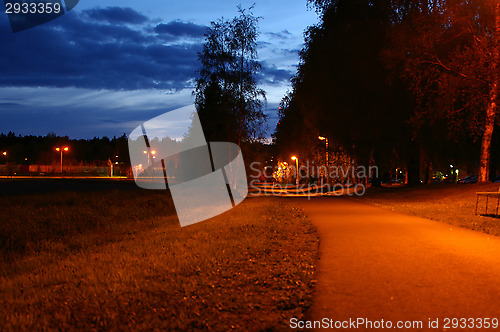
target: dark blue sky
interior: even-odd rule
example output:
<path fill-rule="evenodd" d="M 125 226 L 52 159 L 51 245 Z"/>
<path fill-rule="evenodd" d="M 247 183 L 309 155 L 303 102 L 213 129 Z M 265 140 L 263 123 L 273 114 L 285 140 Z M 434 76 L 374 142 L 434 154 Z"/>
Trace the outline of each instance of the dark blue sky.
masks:
<path fill-rule="evenodd" d="M 81 1 L 76 8 L 61 17 L 35 28 L 15 33 L 11 32 L 7 16 L 2 8 L 0 15 L 0 117 L 0 132 L 14 131 L 18 134 L 45 135 L 50 132 L 75 138 L 88 138 L 96 136 L 118 136 L 127 133 L 143 121 L 172 109 L 193 103 L 193 82 L 198 68 L 197 53 L 201 50 L 205 29 L 211 22 L 221 17 L 230 18 L 237 14 L 237 4 L 248 7 L 255 2 L 254 14 L 260 16 L 259 59 L 263 66 L 263 73 L 259 79 L 261 86 L 268 93 L 268 109 L 270 133 L 275 126 L 277 105 L 290 86 L 289 80 L 298 62 L 298 52 L 302 46 L 304 28 L 317 22 L 316 13 L 307 10 L 305 0 L 295 1 L 278 0 L 268 1 L 186 1 L 182 2 L 164 1 L 145 1 L 140 4 L 136 1 Z"/>

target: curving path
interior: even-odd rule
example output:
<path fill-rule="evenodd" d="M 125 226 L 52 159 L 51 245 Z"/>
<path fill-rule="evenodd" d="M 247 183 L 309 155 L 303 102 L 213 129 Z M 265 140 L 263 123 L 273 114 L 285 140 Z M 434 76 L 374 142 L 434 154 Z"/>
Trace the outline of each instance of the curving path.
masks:
<path fill-rule="evenodd" d="M 500 238 L 451 226 L 426 219 L 399 214 L 351 199 L 339 197 L 321 197 L 308 200 L 297 198 L 296 200 L 318 229 L 320 240 L 320 253 L 315 298 L 307 315 L 309 320 L 328 318 L 339 321 L 362 318 L 374 321 L 387 320 L 394 322 L 412 320 L 423 321 L 423 330 L 429 330 L 427 321 L 439 319 L 439 330 L 443 331 L 444 318 L 500 318 Z"/>

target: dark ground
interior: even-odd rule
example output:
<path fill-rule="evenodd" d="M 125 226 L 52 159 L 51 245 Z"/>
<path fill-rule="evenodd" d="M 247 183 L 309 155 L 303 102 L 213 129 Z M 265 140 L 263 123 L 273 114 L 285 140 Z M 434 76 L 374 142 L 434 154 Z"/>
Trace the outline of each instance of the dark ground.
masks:
<path fill-rule="evenodd" d="M 88 179 L 84 178 L 80 179 L 70 178 L 34 178 L 30 179 L 26 178 L 14 178 L 12 179 L 0 179 L 0 195 L 15 195 L 52 193 L 65 191 L 80 192 L 98 191 L 119 190 L 136 190 L 138 191 L 145 190 L 138 187 L 133 179 L 113 179 L 109 178 L 95 179 L 96 178 Z"/>

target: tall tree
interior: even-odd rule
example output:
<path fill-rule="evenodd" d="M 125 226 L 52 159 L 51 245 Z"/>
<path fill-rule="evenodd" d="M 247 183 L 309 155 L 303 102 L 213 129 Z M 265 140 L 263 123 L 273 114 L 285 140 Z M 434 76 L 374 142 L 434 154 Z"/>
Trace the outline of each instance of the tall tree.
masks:
<path fill-rule="evenodd" d="M 449 135 L 454 136 L 465 133 L 480 141 L 479 182 L 488 181 L 491 161 L 491 145 L 496 118 L 498 114 L 500 43 L 500 3 L 496 1 L 475 0 L 461 1 L 440 1 L 434 0 L 431 6 L 413 6 L 406 16 L 396 23 L 393 32 L 394 49 L 398 50 L 397 55 L 390 57 L 392 64 L 399 62 L 402 76 L 410 83 L 411 89 L 417 100 L 417 112 L 412 122 L 422 129 L 436 122 L 445 120 Z M 423 1 L 412 1 L 422 5 Z"/>
<path fill-rule="evenodd" d="M 301 154 L 306 155 L 311 146 L 319 145 L 318 135 L 329 137 L 331 148 L 339 147 L 361 163 L 367 165 L 372 162 L 388 172 L 392 168 L 417 166 L 413 173 L 415 184 L 419 181 L 418 161 L 414 156 L 418 151 L 411 139 L 411 133 L 406 122 L 412 110 L 411 97 L 399 82 L 388 82 L 388 72 L 381 59 L 381 53 L 387 43 L 387 31 L 392 23 L 390 1 L 342 0 L 331 1 L 323 0 L 314 1 L 310 1 L 320 14 L 321 22 L 307 31 L 305 47 L 301 53 L 301 61 L 298 72 L 293 81 L 294 90 L 285 104 L 276 134 L 276 140 L 295 140 L 294 146 L 302 146 Z M 300 131 L 292 131 L 294 121 L 300 121 Z"/>
<path fill-rule="evenodd" d="M 257 60 L 257 40 L 258 34 L 257 27 L 259 18 L 254 16 L 252 12 L 252 7 L 247 10 L 238 7 L 239 15 L 231 20 L 220 19 L 216 22 L 212 22 L 207 34 L 203 50 L 199 55 L 201 65 L 195 91 L 197 109 L 208 140 L 228 140 L 240 144 L 262 136 L 265 116 L 262 110 L 265 100 L 265 94 L 263 90 L 258 88 L 256 78 L 261 68 Z"/>

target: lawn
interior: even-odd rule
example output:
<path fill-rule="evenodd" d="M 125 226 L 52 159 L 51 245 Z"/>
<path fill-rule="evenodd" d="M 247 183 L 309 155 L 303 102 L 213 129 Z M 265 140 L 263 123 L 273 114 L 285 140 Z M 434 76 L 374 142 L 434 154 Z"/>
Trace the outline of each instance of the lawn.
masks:
<path fill-rule="evenodd" d="M 0 324 L 3 330 L 85 329 L 90 330 L 214 329 L 219 330 L 285 330 L 291 317 L 300 318 L 311 304 L 318 245 L 318 238 L 309 221 L 300 210 L 277 198 L 249 198 L 234 209 L 207 221 L 181 228 L 174 214 L 170 198 L 164 193 L 137 190 L 128 192 L 66 192 L 37 195 L 0 196 L 3 213 L 0 228 L 0 252 L 2 260 L 0 279 Z"/>
<path fill-rule="evenodd" d="M 363 201 L 401 213 L 413 215 L 447 223 L 451 225 L 471 229 L 498 236 L 500 235 L 500 219 L 490 216 L 479 215 L 485 211 L 485 198 L 481 198 L 478 208 L 478 215 L 475 214 L 476 198 L 476 192 L 498 192 L 500 184 L 496 183 L 487 183 L 485 184 L 436 184 L 423 186 L 409 187 L 396 187 L 370 188 L 365 196 L 358 198 Z M 488 213 L 495 212 L 497 199 L 490 198 L 489 201 Z"/>

